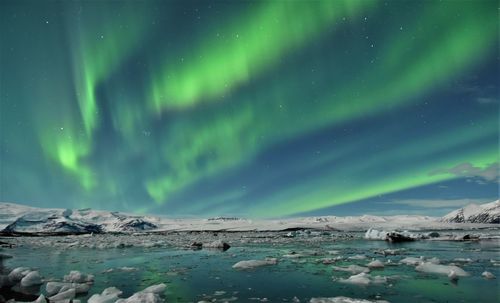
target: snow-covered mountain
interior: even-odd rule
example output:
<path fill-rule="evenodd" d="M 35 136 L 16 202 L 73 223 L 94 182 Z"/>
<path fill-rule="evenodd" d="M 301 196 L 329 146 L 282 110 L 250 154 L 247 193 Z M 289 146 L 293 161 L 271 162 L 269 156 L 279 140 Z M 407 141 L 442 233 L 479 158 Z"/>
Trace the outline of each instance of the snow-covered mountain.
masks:
<path fill-rule="evenodd" d="M 72 234 L 91 233 L 152 230 L 157 227 L 156 223 L 160 219 L 152 217 L 131 215 L 115 212 L 99 211 L 88 209 L 73 210 L 67 209 L 49 209 L 30 207 L 22 205 L 10 203 L 0 203 L 0 231 L 8 233 L 51 233 Z"/>
<path fill-rule="evenodd" d="M 114 212 L 85 209 L 74 210 L 68 209 L 49 209 L 32 207 L 10 203 L 0 203 L 0 233 L 15 234 L 73 234 L 119 232 L 172 231 L 277 231 L 307 229 L 347 231 L 365 231 L 370 228 L 377 228 L 385 230 L 416 230 L 465 228 L 464 223 L 478 227 L 478 223 L 500 223 L 500 202 L 496 201 L 488 204 L 469 206 L 451 213 L 443 218 L 435 217 L 412 215 L 378 216 L 370 215 L 338 217 L 334 216 L 287 218 L 270 220 L 252 220 L 241 218 L 226 217 L 183 219 L 176 219 L 160 217 L 135 215 L 118 212 Z"/>
<path fill-rule="evenodd" d="M 481 223 L 496 224 L 500 224 L 500 199 L 492 202 L 478 205 L 476 204 L 470 204 L 464 207 L 451 212 L 443 217 L 442 220 L 443 222 L 454 223 Z"/>

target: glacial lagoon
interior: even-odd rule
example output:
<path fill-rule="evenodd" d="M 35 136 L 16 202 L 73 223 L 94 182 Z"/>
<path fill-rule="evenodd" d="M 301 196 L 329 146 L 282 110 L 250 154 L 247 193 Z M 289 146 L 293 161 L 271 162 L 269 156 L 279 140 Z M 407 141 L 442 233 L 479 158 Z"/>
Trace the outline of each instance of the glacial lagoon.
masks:
<path fill-rule="evenodd" d="M 93 294 L 99 293 L 107 287 L 114 286 L 124 292 L 121 297 L 126 298 L 150 285 L 165 283 L 167 287 L 164 297 L 167 302 L 309 302 L 310 298 L 343 296 L 352 298 L 393 302 L 499 302 L 500 288 L 498 279 L 487 279 L 482 276 L 483 271 L 491 272 L 495 277 L 500 277 L 500 247 L 498 238 L 478 241 L 439 241 L 427 240 L 399 243 L 363 239 L 363 233 L 331 233 L 291 235 L 283 232 L 265 233 L 252 232 L 232 233 L 185 233 L 165 235 L 112 235 L 2 238 L 1 241 L 14 244 L 14 248 L 5 248 L 0 252 L 13 256 L 3 260 L 2 272 L 7 273 L 13 268 L 24 266 L 38 270 L 46 281 L 59 281 L 72 270 L 94 275 L 95 279 L 88 293 L 76 297 L 84 303 Z M 455 264 L 470 274 L 455 281 L 446 275 L 416 271 L 415 266 L 400 263 L 403 258 L 414 257 L 446 265 Z M 377 269 L 373 268 L 367 275 L 371 282 L 366 285 L 348 284 L 348 278 L 355 273 L 333 269 L 354 265 L 365 266 L 375 259 L 381 261 L 385 267 Z M 226 251 L 214 249 L 192 249 L 189 243 L 203 239 L 209 241 L 220 239 L 228 242 L 232 246 Z M 263 260 L 267 258 L 277 258 L 277 264 L 241 270 L 232 268 L 235 263 L 245 260 Z M 45 283 L 38 288 L 23 291 L 34 294 L 23 297 L 26 301 L 37 299 L 39 293 L 45 293 Z M 100 243 L 104 245 L 89 247 L 88 243 Z"/>

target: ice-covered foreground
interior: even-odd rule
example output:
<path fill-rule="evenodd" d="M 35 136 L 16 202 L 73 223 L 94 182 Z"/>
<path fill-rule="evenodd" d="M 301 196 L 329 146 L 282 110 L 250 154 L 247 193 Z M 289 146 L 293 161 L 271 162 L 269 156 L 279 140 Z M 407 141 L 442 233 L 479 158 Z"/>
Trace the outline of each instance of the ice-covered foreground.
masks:
<path fill-rule="evenodd" d="M 46 209 L 29 207 L 17 204 L 7 203 L 0 203 L 0 231 L 6 234 L 70 234 L 89 233 L 155 231 L 200 231 L 204 230 L 221 231 L 276 231 L 298 229 L 336 230 L 349 231 L 364 231 L 371 227 L 385 230 L 402 229 L 416 230 L 421 229 L 449 229 L 484 228 L 494 226 L 487 222 L 500 223 L 500 200 L 491 203 L 480 205 L 472 205 L 451 213 L 444 217 L 412 216 L 407 215 L 389 216 L 373 216 L 369 215 L 340 217 L 332 216 L 295 218 L 276 220 L 253 220 L 238 218 L 180 219 L 172 219 L 150 216 L 141 216 L 114 212 L 100 211 L 88 209 L 73 210 L 67 209 Z"/>

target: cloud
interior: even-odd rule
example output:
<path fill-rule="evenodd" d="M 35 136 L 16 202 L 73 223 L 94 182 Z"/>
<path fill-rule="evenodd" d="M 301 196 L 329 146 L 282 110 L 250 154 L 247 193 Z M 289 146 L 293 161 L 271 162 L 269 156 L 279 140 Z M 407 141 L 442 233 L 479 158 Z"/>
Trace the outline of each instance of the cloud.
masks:
<path fill-rule="evenodd" d="M 467 85 L 465 86 L 459 86 L 455 89 L 457 93 L 462 96 L 467 96 L 471 100 L 476 102 L 480 104 L 495 104 L 499 102 L 498 93 L 498 88 L 494 85 L 481 85 L 483 86 L 475 85 Z"/>
<path fill-rule="evenodd" d="M 484 181 L 493 182 L 499 182 L 499 176 L 498 163 L 496 162 L 489 165 L 484 168 L 474 166 L 470 163 L 462 163 L 450 168 L 440 169 L 434 171 L 430 173 L 430 175 L 445 174 L 450 174 L 455 175 L 459 177 L 476 178 L 480 178 L 483 180 L 477 180 L 481 183 L 484 183 Z"/>
<path fill-rule="evenodd" d="M 386 204 L 397 205 L 403 205 L 412 207 L 425 208 L 460 208 L 464 206 L 472 203 L 479 204 L 489 202 L 492 200 L 490 199 L 469 199 L 463 198 L 465 199 L 412 199 L 400 200 L 385 202 Z"/>
<path fill-rule="evenodd" d="M 478 103 L 483 104 L 488 104 L 497 103 L 498 101 L 498 99 L 493 97 L 477 97 L 476 100 Z"/>

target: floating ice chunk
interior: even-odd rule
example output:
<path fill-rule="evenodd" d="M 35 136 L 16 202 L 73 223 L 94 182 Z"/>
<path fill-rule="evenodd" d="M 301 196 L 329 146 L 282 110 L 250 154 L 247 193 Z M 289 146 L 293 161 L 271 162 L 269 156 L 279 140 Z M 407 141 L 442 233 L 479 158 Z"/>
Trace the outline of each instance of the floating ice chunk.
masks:
<path fill-rule="evenodd" d="M 483 275 L 481 276 L 487 279 L 494 279 L 496 278 L 494 274 L 488 271 L 484 271 L 481 275 Z"/>
<path fill-rule="evenodd" d="M 299 253 L 291 252 L 293 253 L 283 255 L 284 258 L 301 258 L 306 256 L 306 255 Z"/>
<path fill-rule="evenodd" d="M 379 260 L 374 260 L 367 264 L 368 269 L 369 268 L 384 268 L 384 264 Z"/>
<path fill-rule="evenodd" d="M 350 284 L 361 285 L 365 286 L 370 284 L 370 280 L 369 275 L 363 272 L 360 273 L 349 277 L 350 278 L 344 279 L 343 279 L 338 280 L 342 283 Z"/>
<path fill-rule="evenodd" d="M 230 302 L 237 301 L 238 299 L 237 297 L 233 296 L 232 297 L 224 298 L 220 298 L 220 302 Z M 261 302 L 267 302 L 267 300 L 261 300 Z"/>
<path fill-rule="evenodd" d="M 27 267 L 19 267 L 14 269 L 9 273 L 8 277 L 10 281 L 15 282 L 21 281 L 21 279 L 25 277 L 27 274 L 31 272 L 31 269 Z"/>
<path fill-rule="evenodd" d="M 221 249 L 225 251 L 229 249 L 231 246 L 227 243 L 221 240 L 217 240 L 215 241 L 210 243 L 204 244 L 203 245 L 204 248 L 208 248 Z"/>
<path fill-rule="evenodd" d="M 38 271 L 30 271 L 28 274 L 21 279 L 21 286 L 26 287 L 37 285 L 41 285 L 43 282 L 42 283 L 42 278 Z"/>
<path fill-rule="evenodd" d="M 417 236 L 405 233 L 391 232 L 387 234 L 386 240 L 390 241 L 391 242 L 406 242 L 413 241 L 415 240 Z"/>
<path fill-rule="evenodd" d="M 158 284 L 150 286 L 140 292 L 147 293 L 151 293 L 160 295 L 164 293 L 167 287 L 166 284 L 163 283 L 159 284 Z"/>
<path fill-rule="evenodd" d="M 389 303 L 388 301 L 378 300 L 374 301 L 362 299 L 358 299 L 339 296 L 341 297 L 321 298 L 313 298 L 308 302 L 311 303 Z"/>
<path fill-rule="evenodd" d="M 115 302 L 118 303 L 161 303 L 165 301 L 158 295 L 154 293 L 148 292 L 139 292 L 126 299 L 120 299 Z"/>
<path fill-rule="evenodd" d="M 278 262 L 276 258 L 267 258 L 263 260 L 247 260 L 238 262 L 232 266 L 232 268 L 237 269 L 252 269 L 258 267 L 270 265 L 276 265 Z"/>
<path fill-rule="evenodd" d="M 94 275 L 88 274 L 84 274 L 78 271 L 69 271 L 71 272 L 67 275 L 65 275 L 63 281 L 65 282 L 80 283 L 93 282 L 94 280 Z"/>
<path fill-rule="evenodd" d="M 71 288 L 71 289 L 66 290 L 48 298 L 51 302 L 58 301 L 67 300 L 71 300 L 75 298 L 76 293 L 75 289 Z"/>
<path fill-rule="evenodd" d="M 473 260 L 469 258 L 457 258 L 453 259 L 454 262 L 465 263 L 469 263 L 473 262 Z"/>
<path fill-rule="evenodd" d="M 378 250 L 374 251 L 374 253 L 384 255 L 384 256 L 389 255 L 399 255 L 403 253 L 403 252 L 407 250 L 403 248 L 399 249 L 390 249 Z"/>
<path fill-rule="evenodd" d="M 49 296 L 62 292 L 63 292 L 72 288 L 74 289 L 77 294 L 83 293 L 87 293 L 90 289 L 91 285 L 86 283 L 81 283 L 59 282 L 48 282 L 46 285 L 46 291 Z"/>
<path fill-rule="evenodd" d="M 384 284 L 388 281 L 387 277 L 381 276 L 376 276 L 372 277 L 368 274 L 363 272 L 358 274 L 351 276 L 347 279 L 339 279 L 338 281 L 342 283 L 359 285 L 366 286 L 372 284 Z"/>
<path fill-rule="evenodd" d="M 112 268 L 102 271 L 102 273 L 109 273 L 117 271 L 126 272 L 132 272 L 137 271 L 140 269 L 133 267 L 120 267 L 118 268 Z"/>
<path fill-rule="evenodd" d="M 333 269 L 337 271 L 349 272 L 353 274 L 366 273 L 370 272 L 370 270 L 369 268 L 357 265 L 350 265 L 346 267 L 332 266 Z"/>
<path fill-rule="evenodd" d="M 338 256 L 334 258 L 324 258 L 320 259 L 321 263 L 326 264 L 332 264 L 343 259 L 341 256 Z"/>
<path fill-rule="evenodd" d="M 121 267 L 117 269 L 124 272 L 130 272 L 137 271 L 140 269 L 133 267 Z"/>
<path fill-rule="evenodd" d="M 386 240 L 387 236 L 387 232 L 385 231 L 381 231 L 370 228 L 370 229 L 367 230 L 364 237 L 365 239 L 376 240 Z"/>
<path fill-rule="evenodd" d="M 113 303 L 117 301 L 119 299 L 118 296 L 122 294 L 122 291 L 121 291 L 115 287 L 110 287 L 103 290 L 104 291 L 100 294 L 95 294 L 93 295 L 89 298 L 88 303 Z"/>
<path fill-rule="evenodd" d="M 417 265 L 415 269 L 418 271 L 422 272 L 440 274 L 449 275 L 453 270 L 454 274 L 458 277 L 462 277 L 470 275 L 469 274 L 459 267 L 454 265 L 443 265 L 435 264 L 428 262 L 424 262 L 424 263 Z"/>
<path fill-rule="evenodd" d="M 422 255 L 420 258 L 412 257 L 407 257 L 401 260 L 400 261 L 401 264 L 409 265 L 413 266 L 418 265 L 424 262 L 424 258 Z"/>
<path fill-rule="evenodd" d="M 377 275 L 377 276 L 372 277 L 371 279 L 371 283 L 374 284 L 383 284 L 387 283 L 387 277 Z"/>
<path fill-rule="evenodd" d="M 104 289 L 102 293 L 104 295 L 114 294 L 118 296 L 122 294 L 123 292 L 117 288 L 115 287 L 111 287 Z"/>
<path fill-rule="evenodd" d="M 354 255 L 356 256 L 351 256 L 346 259 L 350 260 L 362 260 L 366 259 L 366 256 L 364 255 Z"/>
<path fill-rule="evenodd" d="M 452 281 L 456 281 L 458 280 L 458 276 L 454 270 L 451 270 L 449 274 L 448 273 L 448 278 Z"/>

